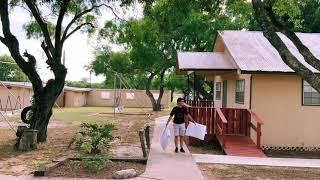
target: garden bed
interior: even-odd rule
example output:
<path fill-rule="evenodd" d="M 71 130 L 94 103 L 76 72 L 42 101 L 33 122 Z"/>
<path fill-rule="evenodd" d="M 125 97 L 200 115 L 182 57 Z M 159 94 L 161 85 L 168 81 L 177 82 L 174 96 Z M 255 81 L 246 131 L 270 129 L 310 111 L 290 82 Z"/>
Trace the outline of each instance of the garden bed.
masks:
<path fill-rule="evenodd" d="M 51 171 L 48 175 L 50 177 L 59 177 L 80 178 L 88 178 L 107 179 L 111 179 L 114 172 L 117 171 L 127 169 L 134 169 L 137 171 L 138 175 L 142 174 L 145 170 L 146 164 L 134 162 L 132 162 L 116 161 L 112 162 L 102 169 L 97 172 L 88 171 L 87 169 L 83 168 L 80 161 L 69 161 L 59 166 Z"/>

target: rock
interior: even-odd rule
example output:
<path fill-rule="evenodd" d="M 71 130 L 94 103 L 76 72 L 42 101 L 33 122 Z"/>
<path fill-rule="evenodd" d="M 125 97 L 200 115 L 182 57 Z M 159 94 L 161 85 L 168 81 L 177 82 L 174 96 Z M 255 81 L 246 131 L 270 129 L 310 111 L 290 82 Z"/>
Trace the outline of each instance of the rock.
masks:
<path fill-rule="evenodd" d="M 137 174 L 136 170 L 132 169 L 127 169 L 125 170 L 117 171 L 113 174 L 113 178 L 116 179 L 121 179 L 132 178 L 137 176 Z"/>

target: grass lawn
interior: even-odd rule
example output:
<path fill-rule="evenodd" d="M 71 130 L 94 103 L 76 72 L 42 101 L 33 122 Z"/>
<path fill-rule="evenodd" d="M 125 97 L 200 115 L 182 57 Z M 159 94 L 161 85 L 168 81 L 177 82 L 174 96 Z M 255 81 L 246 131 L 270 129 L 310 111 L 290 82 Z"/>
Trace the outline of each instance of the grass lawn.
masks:
<path fill-rule="evenodd" d="M 218 180 L 222 179 L 243 180 L 255 180 L 259 179 L 278 180 L 278 179 L 285 180 L 293 180 L 291 179 L 300 180 L 314 180 L 319 179 L 320 175 L 320 168 L 303 168 L 281 167 L 255 166 L 239 165 L 212 164 L 198 164 L 202 172 L 202 173 L 206 180 L 211 180 L 213 179 Z"/>
<path fill-rule="evenodd" d="M 80 124 L 86 122 L 102 124 L 107 123 L 113 123 L 117 129 L 113 134 L 113 135 L 117 137 L 114 142 L 111 143 L 110 153 L 115 156 L 142 156 L 138 135 L 137 131 L 147 123 L 153 126 L 155 117 L 164 115 L 169 113 L 166 111 L 155 113 L 149 118 L 145 115 L 129 115 L 119 114 L 114 117 L 113 114 L 105 114 L 97 115 L 97 113 L 112 113 L 112 109 L 105 107 L 82 107 L 80 108 L 69 108 L 55 109 L 49 125 L 47 142 L 38 145 L 38 149 L 30 152 L 18 152 L 13 149 L 13 146 L 15 142 L 15 133 L 7 127 L 0 127 L 0 174 L 19 175 L 29 174 L 40 166 L 50 162 L 54 159 L 75 153 L 74 151 L 68 148 L 68 145 L 73 136 L 80 130 Z M 139 108 L 125 108 L 125 112 L 131 112 L 140 113 L 145 112 Z"/>

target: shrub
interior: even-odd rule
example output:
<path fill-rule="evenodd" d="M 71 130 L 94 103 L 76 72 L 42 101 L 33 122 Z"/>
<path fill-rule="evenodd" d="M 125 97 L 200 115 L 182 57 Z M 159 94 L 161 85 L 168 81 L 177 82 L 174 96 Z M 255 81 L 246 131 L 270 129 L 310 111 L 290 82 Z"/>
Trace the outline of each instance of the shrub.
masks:
<path fill-rule="evenodd" d="M 82 123 L 81 125 L 82 131 L 78 132 L 77 136 L 72 139 L 70 145 L 74 145 L 76 149 L 77 149 L 87 154 L 97 154 L 101 152 L 103 150 L 107 150 L 109 147 L 109 142 L 113 139 L 112 132 L 115 128 L 113 124 L 109 124 L 99 125 L 95 123 L 94 124 L 86 123 Z"/>
<path fill-rule="evenodd" d="M 77 133 L 76 137 L 73 138 L 70 143 L 70 146 L 73 146 L 80 151 L 77 157 L 83 160 L 81 162 L 83 167 L 91 171 L 96 172 L 106 167 L 109 162 L 111 162 L 108 153 L 103 155 L 99 154 L 103 149 L 105 153 L 108 150 L 110 141 L 113 139 L 112 132 L 115 128 L 113 124 L 109 124 L 99 125 L 95 123 L 94 124 L 86 123 L 82 123 L 81 126 L 82 130 Z"/>

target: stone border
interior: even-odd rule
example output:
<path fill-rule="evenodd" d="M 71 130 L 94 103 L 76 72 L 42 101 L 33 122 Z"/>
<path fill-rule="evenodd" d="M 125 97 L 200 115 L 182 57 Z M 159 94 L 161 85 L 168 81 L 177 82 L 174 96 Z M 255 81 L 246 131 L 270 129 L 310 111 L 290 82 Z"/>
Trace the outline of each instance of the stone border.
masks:
<path fill-rule="evenodd" d="M 79 161 L 83 160 L 81 158 L 77 158 L 66 156 L 52 161 L 52 163 L 46 165 L 35 171 L 34 172 L 34 176 L 37 177 L 43 177 L 48 175 L 51 171 L 69 161 L 73 161 L 77 160 Z M 133 157 L 114 157 L 110 159 L 111 161 L 120 162 L 133 162 L 138 163 L 147 164 L 147 158 Z"/>

